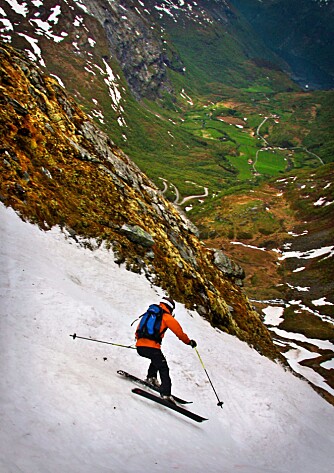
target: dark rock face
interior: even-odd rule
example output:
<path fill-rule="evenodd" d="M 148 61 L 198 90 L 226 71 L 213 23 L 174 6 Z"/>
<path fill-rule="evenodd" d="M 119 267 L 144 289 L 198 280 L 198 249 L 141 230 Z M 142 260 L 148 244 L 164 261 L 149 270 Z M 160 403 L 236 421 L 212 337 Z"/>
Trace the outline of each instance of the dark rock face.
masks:
<path fill-rule="evenodd" d="M 167 77 L 167 68 L 175 62 L 168 58 L 167 52 L 162 39 L 163 33 L 160 27 L 153 22 L 149 23 L 143 15 L 139 14 L 139 10 L 135 6 L 135 2 L 126 2 L 127 10 L 117 1 L 111 3 L 105 0 L 93 0 L 86 3 L 89 10 L 99 21 L 105 30 L 109 43 L 111 53 L 116 57 L 120 64 L 132 92 L 137 99 L 145 98 L 156 99 L 162 91 L 171 93 L 172 89 Z"/>
<path fill-rule="evenodd" d="M 232 277 L 238 280 L 243 280 L 245 277 L 245 272 L 242 267 L 234 262 L 226 255 L 220 250 L 216 250 L 214 254 L 214 264 L 227 276 Z"/>
<path fill-rule="evenodd" d="M 137 225 L 133 225 L 125 224 L 121 227 L 120 232 L 123 234 L 131 241 L 133 242 L 149 248 L 153 246 L 154 244 L 154 240 L 152 236 L 147 232 Z"/>
<path fill-rule="evenodd" d="M 173 1 L 155 1 L 147 0 L 140 2 L 133 0 L 114 1 L 110 2 L 106 0 L 83 0 L 89 12 L 100 22 L 107 36 L 110 51 L 120 64 L 130 89 L 137 100 L 144 98 L 155 100 L 165 94 L 169 94 L 174 101 L 174 91 L 168 76 L 169 69 L 180 74 L 185 74 L 185 67 L 181 57 L 170 41 L 169 32 L 176 24 L 191 28 L 196 24 L 209 26 L 215 22 L 219 24 L 227 24 L 235 15 L 226 1 L 189 1 L 185 2 Z M 187 34 L 186 28 L 183 34 Z"/>

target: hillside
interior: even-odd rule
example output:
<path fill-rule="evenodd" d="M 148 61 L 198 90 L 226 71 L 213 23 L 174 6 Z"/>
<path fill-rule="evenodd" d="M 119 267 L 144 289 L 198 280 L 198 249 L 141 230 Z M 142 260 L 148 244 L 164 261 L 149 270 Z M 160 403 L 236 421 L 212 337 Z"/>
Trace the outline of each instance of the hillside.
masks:
<path fill-rule="evenodd" d="M 42 8 L 35 3 L 27 3 L 25 9 L 14 8 L 7 3 L 1 8 L 0 37 L 15 47 L 29 51 L 29 56 L 54 77 L 73 95 L 83 108 L 112 139 L 120 147 L 160 186 L 159 177 L 163 176 L 176 185 L 184 196 L 193 194 L 193 189 L 175 170 L 175 165 L 180 166 L 189 180 L 201 185 L 211 186 L 212 194 L 230 185 L 252 177 L 247 167 L 247 159 L 254 158 L 257 148 L 257 140 L 252 137 L 264 116 L 279 116 L 280 124 L 275 129 L 277 146 L 306 146 L 327 162 L 332 160 L 333 140 L 328 118 L 333 100 L 333 93 L 304 96 L 284 72 L 289 66 L 266 46 L 249 25 L 228 2 L 214 1 L 187 2 L 117 1 L 96 0 L 87 2 L 61 1 L 57 5 L 51 0 L 46 0 Z M 230 127 L 220 120 L 219 116 L 237 118 L 243 129 Z M 300 152 L 297 157 L 298 163 L 307 164 L 307 157 Z M 282 162 L 279 170 L 285 170 Z"/>
<path fill-rule="evenodd" d="M 230 194 L 211 204 L 215 207 L 208 212 L 203 208 L 196 220 L 202 224 L 202 231 L 206 236 L 206 244 L 222 250 L 245 269 L 245 289 L 252 302 L 263 314 L 265 323 L 272 332 L 274 340 L 288 359 L 297 354 L 298 349 L 302 350 L 299 360 L 300 366 L 294 364 L 294 369 L 312 379 L 312 372 L 303 370 L 302 365 L 311 368 L 319 375 L 318 382 L 322 383 L 321 378 L 325 379 L 330 387 L 334 388 L 333 367 L 332 362 L 334 349 L 333 340 L 334 332 L 333 328 L 334 308 L 333 264 L 334 248 L 333 210 L 334 196 L 332 183 L 333 165 L 325 165 L 311 173 L 299 171 L 261 186 L 247 193 Z M 209 218 L 213 213 L 216 217 L 214 221 Z M 270 317 L 273 312 L 276 316 Z"/>
<path fill-rule="evenodd" d="M 258 315 L 253 309 L 243 291 L 239 273 L 233 269 L 230 260 L 221 261 L 221 253 L 204 247 L 196 236 L 196 229 L 175 207 L 165 200 L 156 187 L 123 152 L 116 147 L 107 136 L 96 127 L 58 84 L 56 80 L 43 75 L 23 54 L 3 45 L 0 50 L 1 58 L 1 99 L 6 111 L 1 115 L 0 130 L 2 141 L 2 153 L 0 198 L 3 203 L 14 208 L 24 218 L 37 224 L 47 231 L 57 224 L 67 230 L 76 241 L 82 237 L 93 238 L 113 249 L 117 263 L 125 265 L 129 270 L 146 275 L 147 279 L 164 288 L 173 298 L 198 311 L 220 329 L 239 336 L 273 359 L 279 355 Z"/>

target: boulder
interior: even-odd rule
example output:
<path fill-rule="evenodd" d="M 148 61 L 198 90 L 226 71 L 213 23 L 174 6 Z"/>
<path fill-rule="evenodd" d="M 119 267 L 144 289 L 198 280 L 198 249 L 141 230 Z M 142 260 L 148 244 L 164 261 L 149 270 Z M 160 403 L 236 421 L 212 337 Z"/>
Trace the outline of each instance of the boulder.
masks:
<path fill-rule="evenodd" d="M 220 250 L 216 250 L 214 253 L 214 263 L 219 270 L 225 275 L 231 277 L 241 280 L 245 278 L 245 273 L 243 268 L 229 258 L 224 252 Z"/>
<path fill-rule="evenodd" d="M 137 225 L 132 225 L 124 224 L 121 228 L 121 233 L 125 235 L 128 239 L 134 243 L 140 244 L 141 245 L 145 247 L 151 247 L 155 244 L 153 237 L 147 232 Z"/>

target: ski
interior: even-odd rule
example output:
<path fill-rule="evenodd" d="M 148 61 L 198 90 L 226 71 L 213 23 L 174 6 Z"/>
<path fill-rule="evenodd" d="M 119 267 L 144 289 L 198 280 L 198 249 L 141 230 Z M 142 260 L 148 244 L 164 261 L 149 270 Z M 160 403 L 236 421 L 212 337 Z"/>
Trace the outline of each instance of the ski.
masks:
<path fill-rule="evenodd" d="M 142 385 L 151 389 L 157 392 L 159 392 L 159 388 L 139 378 L 124 371 L 118 369 L 117 373 L 126 378 L 138 384 Z M 182 404 L 190 404 L 193 402 L 191 401 L 187 401 L 173 395 L 173 397 L 177 403 Z"/>
<path fill-rule="evenodd" d="M 155 402 L 171 409 L 197 422 L 202 422 L 209 419 L 205 418 L 192 412 L 187 410 L 184 408 L 166 400 L 162 399 L 161 397 L 154 394 L 148 392 L 139 388 L 135 388 L 131 391 L 136 394 L 151 400 Z"/>

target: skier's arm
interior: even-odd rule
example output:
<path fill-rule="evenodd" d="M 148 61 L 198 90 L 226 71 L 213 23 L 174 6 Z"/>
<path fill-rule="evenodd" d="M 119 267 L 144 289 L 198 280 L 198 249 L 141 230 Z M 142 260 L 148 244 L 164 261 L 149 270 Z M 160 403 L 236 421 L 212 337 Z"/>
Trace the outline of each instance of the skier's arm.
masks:
<path fill-rule="evenodd" d="M 165 322 L 168 328 L 184 343 L 188 345 L 190 344 L 190 340 L 188 336 L 183 330 L 181 326 L 178 321 L 173 318 L 172 316 L 168 315 L 165 318 Z"/>

